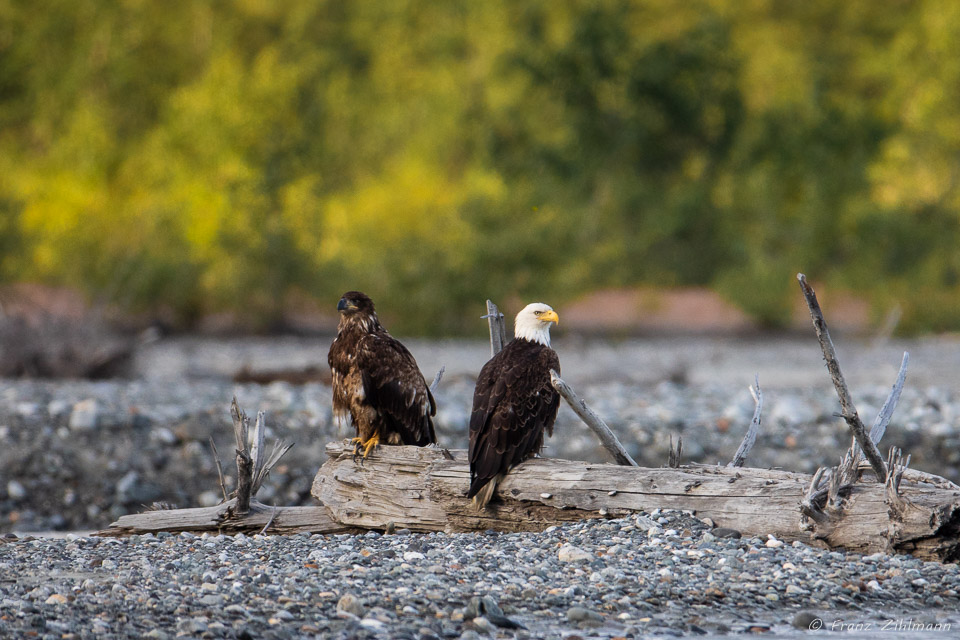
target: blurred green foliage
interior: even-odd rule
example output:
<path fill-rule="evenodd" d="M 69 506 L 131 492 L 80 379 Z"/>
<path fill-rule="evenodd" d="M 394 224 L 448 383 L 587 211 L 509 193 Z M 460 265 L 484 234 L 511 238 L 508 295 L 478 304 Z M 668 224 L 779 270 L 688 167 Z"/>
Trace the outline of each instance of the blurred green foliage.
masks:
<path fill-rule="evenodd" d="M 130 310 L 171 313 L 186 326 L 205 313 L 227 309 L 268 327 L 292 300 L 319 299 L 331 310 L 344 289 L 370 292 L 398 331 L 450 332 L 479 329 L 463 320 L 464 307 L 481 309 L 484 298 L 565 301 L 597 287 L 706 285 L 773 327 L 784 322 L 797 295 L 795 273 L 869 297 L 878 313 L 899 303 L 907 330 L 960 329 L 960 80 L 960 4 L 949 0 L 746 0 L 392 1 L 292 1 L 0 0 L 0 277 L 65 283 Z"/>

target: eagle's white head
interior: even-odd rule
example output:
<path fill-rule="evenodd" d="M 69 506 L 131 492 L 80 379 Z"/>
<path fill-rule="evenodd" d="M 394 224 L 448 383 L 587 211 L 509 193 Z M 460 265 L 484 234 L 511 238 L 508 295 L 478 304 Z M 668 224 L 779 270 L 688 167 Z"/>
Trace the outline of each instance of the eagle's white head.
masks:
<path fill-rule="evenodd" d="M 550 346 L 550 336 L 549 332 L 551 323 L 559 324 L 559 318 L 556 312 L 549 306 L 543 303 L 531 303 L 518 313 L 515 320 L 515 338 L 537 342 L 545 346 Z"/>

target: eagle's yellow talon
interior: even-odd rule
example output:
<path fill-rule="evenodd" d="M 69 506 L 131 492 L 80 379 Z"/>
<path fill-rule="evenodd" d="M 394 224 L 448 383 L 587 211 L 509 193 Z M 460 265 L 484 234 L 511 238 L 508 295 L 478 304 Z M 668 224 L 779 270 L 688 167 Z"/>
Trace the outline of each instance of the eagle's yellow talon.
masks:
<path fill-rule="evenodd" d="M 360 454 L 362 447 L 363 443 L 362 439 L 358 437 L 354 437 L 349 440 L 353 445 L 353 459 L 355 463 Z"/>
<path fill-rule="evenodd" d="M 364 449 L 363 457 L 366 458 L 368 457 L 370 451 L 379 445 L 379 435 L 374 435 L 363 445 Z"/>

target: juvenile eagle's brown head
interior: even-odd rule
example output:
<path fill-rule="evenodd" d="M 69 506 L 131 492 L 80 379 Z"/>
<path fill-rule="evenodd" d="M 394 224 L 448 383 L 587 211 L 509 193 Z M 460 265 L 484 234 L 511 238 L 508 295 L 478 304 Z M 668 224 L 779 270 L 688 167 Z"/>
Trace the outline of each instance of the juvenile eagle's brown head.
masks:
<path fill-rule="evenodd" d="M 360 291 L 349 291 L 342 296 L 338 303 L 337 308 L 341 316 L 340 324 L 342 328 L 345 323 L 356 323 L 362 325 L 364 330 L 369 331 L 380 326 L 376 314 L 374 304 L 370 297 Z"/>
<path fill-rule="evenodd" d="M 343 295 L 339 301 L 337 308 L 341 314 L 346 315 L 357 313 L 374 314 L 375 310 L 373 301 L 364 293 L 357 291 L 349 291 Z"/>

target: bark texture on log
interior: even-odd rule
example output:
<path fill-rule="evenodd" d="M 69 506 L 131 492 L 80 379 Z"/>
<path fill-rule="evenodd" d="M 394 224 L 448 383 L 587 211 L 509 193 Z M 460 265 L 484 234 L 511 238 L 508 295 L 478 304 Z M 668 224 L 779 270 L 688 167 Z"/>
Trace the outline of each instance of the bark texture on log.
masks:
<path fill-rule="evenodd" d="M 247 514 L 237 514 L 235 498 L 224 503 L 213 507 L 150 511 L 122 516 L 107 529 L 97 532 L 97 536 L 121 536 L 165 532 L 179 533 L 185 531 L 199 534 L 205 532 L 232 535 L 239 533 L 250 535 L 259 533 L 278 534 L 314 533 L 331 534 L 359 532 L 359 528 L 343 525 L 333 520 L 325 507 L 272 507 L 252 500 Z"/>
<path fill-rule="evenodd" d="M 384 445 L 361 464 L 354 462 L 350 444 L 339 442 L 327 445 L 328 459 L 315 478 L 311 493 L 330 510 L 332 519 L 344 526 L 371 529 L 408 528 L 415 531 L 538 530 L 564 521 L 624 515 L 634 511 L 663 508 L 693 510 L 698 516 L 711 518 L 718 526 L 735 528 L 746 535 L 774 535 L 778 538 L 867 553 L 880 551 L 910 553 L 929 560 L 952 561 L 960 559 L 960 491 L 904 481 L 899 488 L 905 505 L 888 505 L 882 483 L 858 483 L 843 500 L 843 511 L 823 525 L 801 528 L 800 504 L 812 479 L 809 475 L 784 471 L 697 465 L 689 465 L 679 469 L 630 467 L 552 459 L 532 459 L 511 470 L 497 490 L 502 501 L 479 513 L 465 496 L 469 475 L 466 451 Z"/>

